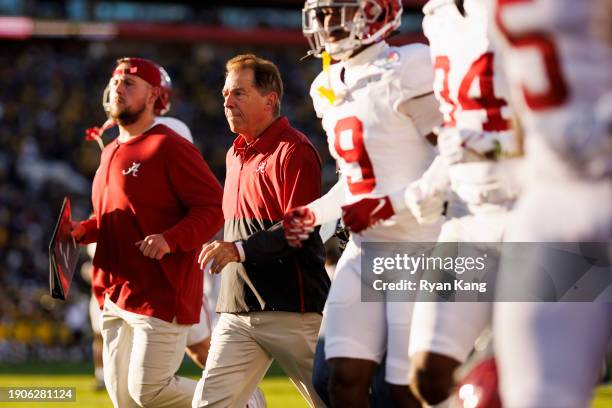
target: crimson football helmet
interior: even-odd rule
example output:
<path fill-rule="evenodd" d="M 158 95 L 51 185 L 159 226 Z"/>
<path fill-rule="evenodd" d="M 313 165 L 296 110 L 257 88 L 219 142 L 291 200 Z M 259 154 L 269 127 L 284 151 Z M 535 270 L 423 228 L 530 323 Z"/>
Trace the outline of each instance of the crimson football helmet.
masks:
<path fill-rule="evenodd" d="M 477 363 L 462 381 L 458 384 L 455 399 L 455 406 L 462 408 L 502 408 L 501 400 L 498 391 L 498 376 L 495 359 L 491 356 Z"/>
<path fill-rule="evenodd" d="M 154 107 L 154 112 L 156 116 L 163 116 L 170 110 L 171 104 L 172 86 L 172 82 L 166 70 L 162 67 L 156 64 L 159 71 L 160 79 L 160 86 L 161 90 L 160 95 L 156 101 Z M 104 91 L 102 103 L 104 109 L 107 114 L 110 112 L 110 80 Z"/>
<path fill-rule="evenodd" d="M 401 0 L 306 0 L 302 13 L 303 32 L 310 44 L 311 50 L 308 54 L 321 57 L 323 51 L 327 51 L 334 59 L 338 60 L 348 58 L 359 46 L 372 44 L 381 40 L 397 29 L 401 25 L 402 4 Z M 337 24 L 325 27 L 324 17 L 330 12 L 337 13 Z M 331 34 L 339 30 L 348 31 L 348 36 L 339 40 L 331 41 Z"/>

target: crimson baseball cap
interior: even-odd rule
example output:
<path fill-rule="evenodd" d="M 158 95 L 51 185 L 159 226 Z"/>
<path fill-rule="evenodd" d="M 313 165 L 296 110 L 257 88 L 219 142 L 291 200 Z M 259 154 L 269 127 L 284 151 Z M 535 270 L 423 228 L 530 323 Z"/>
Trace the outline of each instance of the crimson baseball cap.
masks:
<path fill-rule="evenodd" d="M 113 72 L 113 76 L 117 75 L 128 74 L 138 76 L 154 87 L 159 87 L 162 83 L 162 78 L 159 67 L 158 65 L 151 61 L 146 59 L 134 57 L 128 57 L 117 60 L 117 66 Z M 117 67 L 122 66 L 122 69 Z"/>

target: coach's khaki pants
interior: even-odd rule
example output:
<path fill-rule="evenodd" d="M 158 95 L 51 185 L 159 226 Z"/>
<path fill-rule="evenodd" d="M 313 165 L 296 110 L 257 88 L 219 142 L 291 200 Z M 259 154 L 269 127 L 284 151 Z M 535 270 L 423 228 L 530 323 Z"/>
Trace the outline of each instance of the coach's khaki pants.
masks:
<path fill-rule="evenodd" d="M 190 407 L 197 383 L 193 380 L 174 376 L 183 359 L 187 333 L 190 326 L 166 322 L 161 319 L 127 312 L 106 298 L 101 316 L 101 333 L 104 341 L 103 350 L 104 378 L 107 390 L 114 406 L 118 408 L 145 407 Z"/>
<path fill-rule="evenodd" d="M 210 349 L 205 369 L 196 389 L 193 401 L 193 407 L 244 407 L 257 385 L 262 379 L 273 361 L 275 359 L 311 407 L 324 407 L 312 385 L 312 373 L 314 352 L 322 315 L 315 313 L 269 312 L 238 314 L 223 313 L 213 331 Z"/>

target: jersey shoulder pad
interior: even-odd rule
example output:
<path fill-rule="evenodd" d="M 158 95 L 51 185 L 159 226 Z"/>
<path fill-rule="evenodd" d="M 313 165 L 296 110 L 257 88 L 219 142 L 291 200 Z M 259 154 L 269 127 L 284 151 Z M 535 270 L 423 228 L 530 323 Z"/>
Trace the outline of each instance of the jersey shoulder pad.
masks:
<path fill-rule="evenodd" d="M 434 76 L 429 47 L 423 44 L 411 44 L 400 47 L 390 48 L 399 54 L 400 63 L 396 69 L 401 78 L 400 83 L 404 100 L 430 93 L 432 92 Z"/>

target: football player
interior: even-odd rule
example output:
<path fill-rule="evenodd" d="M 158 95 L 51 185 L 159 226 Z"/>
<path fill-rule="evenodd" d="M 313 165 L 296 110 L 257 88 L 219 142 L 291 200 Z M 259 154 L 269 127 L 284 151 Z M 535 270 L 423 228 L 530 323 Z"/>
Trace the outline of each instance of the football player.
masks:
<path fill-rule="evenodd" d="M 447 164 L 451 190 L 447 211 L 447 221 L 443 224 L 438 242 L 473 242 L 462 247 L 472 256 L 482 256 L 489 248 L 478 243 L 501 242 L 506 217 L 516 198 L 516 190 L 506 179 L 505 175 L 521 153 L 521 143 L 511 125 L 512 112 L 506 100 L 506 86 L 498 65 L 499 57 L 491 45 L 487 33 L 488 12 L 480 0 L 430 0 L 424 7 L 423 31 L 429 40 L 434 73 L 434 90 L 444 117 L 444 125 L 438 135 L 438 145 L 441 156 Z M 490 323 L 492 304 L 483 302 L 440 302 L 419 302 L 415 305 L 410 342 L 411 372 L 411 386 L 416 395 L 429 406 L 442 406 L 452 391 L 454 370 L 466 360 L 479 334 Z"/>
<path fill-rule="evenodd" d="M 327 1 L 307 0 L 303 10 L 303 30 L 311 45 L 311 54 L 323 58 L 323 70 L 311 85 L 311 95 L 316 112 L 326 132 L 330 152 L 339 165 L 340 180 L 326 195 L 307 206 L 294 209 L 286 214 L 284 225 L 287 239 L 297 247 L 316 226 L 341 216 L 352 233 L 346 248 L 339 260 L 326 307 L 325 354 L 330 366 L 330 390 L 332 407 L 367 407 L 370 381 L 386 350 L 386 380 L 390 385 L 391 394 L 397 406 L 409 407 L 419 406 L 408 388 L 408 342 L 413 303 L 384 301 L 367 303 L 361 301 L 362 278 L 360 260 L 362 242 L 370 241 L 397 241 L 430 242 L 438 236 L 439 225 L 421 226 L 407 208 L 406 200 L 420 197 L 418 186 L 410 184 L 422 175 L 434 158 L 435 150 L 426 138 L 441 121 L 432 89 L 433 80 L 428 48 L 419 44 L 396 47 L 390 46 L 383 40 L 399 27 L 402 9 L 401 0 L 379 0 Z M 331 59 L 339 62 L 330 65 Z"/>
<path fill-rule="evenodd" d="M 526 133 L 526 170 L 521 195 L 507 232 L 508 240 L 526 242 L 601 242 L 609 244 L 612 240 L 612 68 L 612 47 L 605 37 L 591 32 L 592 22 L 610 18 L 597 15 L 599 1 L 545 0 L 494 0 L 492 14 L 498 31 L 513 102 Z M 588 407 L 599 373 L 606 346 L 612 335 L 612 302 L 544 303 L 498 304 L 495 310 L 495 338 L 503 406 L 518 407 Z M 539 277 L 538 262 L 550 262 L 549 252 L 535 247 L 532 262 L 525 262 L 526 276 L 533 276 L 533 288 Z M 517 271 L 503 261 L 500 280 L 509 281 Z M 562 270 L 569 265 L 557 264 L 551 279 L 556 280 L 572 270 Z M 608 260 L 600 274 L 610 273 Z"/>

